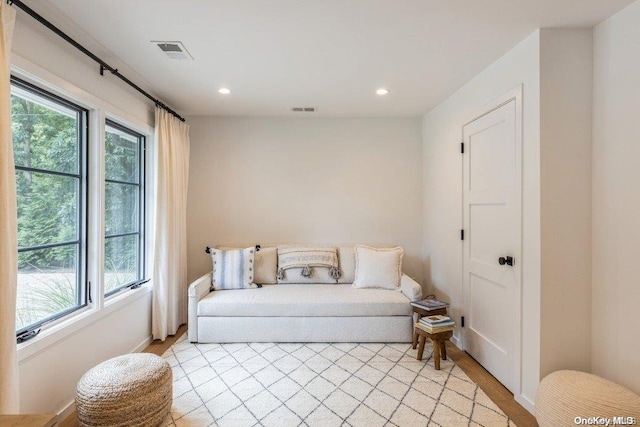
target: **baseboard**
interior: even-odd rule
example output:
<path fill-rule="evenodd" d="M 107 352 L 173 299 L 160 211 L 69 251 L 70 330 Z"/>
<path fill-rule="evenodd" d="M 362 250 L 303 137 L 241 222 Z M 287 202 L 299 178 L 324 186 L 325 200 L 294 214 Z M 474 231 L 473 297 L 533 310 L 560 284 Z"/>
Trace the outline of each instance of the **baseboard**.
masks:
<path fill-rule="evenodd" d="M 64 426 L 65 419 L 66 420 L 75 413 L 75 400 L 73 400 L 67 404 L 64 408 L 63 410 L 58 413 L 56 421 L 58 426 Z"/>
<path fill-rule="evenodd" d="M 514 394 L 514 400 L 522 406 L 528 411 L 532 414 L 535 415 L 535 402 L 521 394 Z"/>
<path fill-rule="evenodd" d="M 453 337 L 449 338 L 449 341 L 457 347 L 462 350 L 461 340 L 457 337 L 455 336 L 451 336 Z"/>
<path fill-rule="evenodd" d="M 153 341 L 153 340 L 152 336 L 149 336 L 131 351 L 131 353 L 137 353 L 141 352 L 149 346 Z"/>
<path fill-rule="evenodd" d="M 64 427 L 65 420 L 74 414 L 76 408 L 75 405 L 75 399 L 64 406 L 62 410 L 58 411 L 56 420 L 58 424 L 62 427 Z M 153 340 L 151 335 L 149 336 L 133 349 L 130 353 L 137 353 L 141 352 L 149 346 Z M 75 425 L 74 423 L 69 425 Z"/>

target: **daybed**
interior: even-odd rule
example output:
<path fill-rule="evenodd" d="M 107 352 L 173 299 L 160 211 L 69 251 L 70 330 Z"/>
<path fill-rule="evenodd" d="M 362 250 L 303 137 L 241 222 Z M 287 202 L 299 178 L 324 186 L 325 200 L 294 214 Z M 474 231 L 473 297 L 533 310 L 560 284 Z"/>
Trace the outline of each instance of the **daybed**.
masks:
<path fill-rule="evenodd" d="M 356 273 L 356 252 L 353 246 L 336 248 L 339 268 L 339 276 L 328 274 L 326 269 L 314 268 L 303 277 L 300 269 L 292 268 L 281 274 L 282 260 L 278 265 L 278 250 L 284 247 L 261 248 L 255 254 L 255 275 L 254 282 L 262 284 L 262 288 L 222 290 L 212 291 L 212 273 L 207 273 L 188 286 L 189 314 L 188 337 L 191 342 L 207 343 L 250 342 L 412 342 L 413 313 L 410 302 L 422 298 L 421 286 L 406 275 L 402 273 L 398 289 L 358 288 L 352 287 Z"/>

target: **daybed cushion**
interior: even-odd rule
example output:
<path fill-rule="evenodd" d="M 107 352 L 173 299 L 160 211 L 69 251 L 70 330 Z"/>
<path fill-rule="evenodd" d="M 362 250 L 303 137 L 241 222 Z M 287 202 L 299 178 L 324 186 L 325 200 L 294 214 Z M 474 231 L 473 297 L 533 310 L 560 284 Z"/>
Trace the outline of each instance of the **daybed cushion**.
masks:
<path fill-rule="evenodd" d="M 262 248 L 255 253 L 255 269 L 254 282 L 260 284 L 273 284 L 277 283 L 277 248 L 273 247 L 269 247 L 265 248 Z"/>
<path fill-rule="evenodd" d="M 266 285 L 259 289 L 247 289 L 240 291 L 216 291 L 209 294 L 198 303 L 197 316 L 277 317 L 282 316 L 292 317 L 301 316 L 337 316 L 402 316 L 411 315 L 412 309 L 408 299 L 402 292 L 378 289 L 355 289 L 348 285 L 292 284 L 288 285 Z"/>
<path fill-rule="evenodd" d="M 343 284 L 352 284 L 354 280 L 355 276 L 355 250 L 354 246 L 339 246 L 338 250 L 339 268 L 341 273 L 341 277 L 339 278 L 338 283 Z"/>

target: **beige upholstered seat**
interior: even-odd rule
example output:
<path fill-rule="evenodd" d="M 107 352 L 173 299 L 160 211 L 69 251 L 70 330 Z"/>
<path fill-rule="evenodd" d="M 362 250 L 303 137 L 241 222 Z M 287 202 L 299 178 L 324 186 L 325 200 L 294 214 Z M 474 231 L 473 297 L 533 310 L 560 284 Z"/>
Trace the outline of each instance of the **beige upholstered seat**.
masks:
<path fill-rule="evenodd" d="M 550 374 L 542 380 L 537 392 L 535 409 L 536 417 L 540 427 L 558 427 L 578 425 L 576 418 L 589 418 L 598 417 L 612 419 L 616 417 L 630 417 L 636 420 L 640 420 L 640 396 L 629 390 L 619 385 L 595 375 L 577 371 L 561 370 Z"/>
<path fill-rule="evenodd" d="M 76 405 L 79 426 L 158 426 L 168 414 L 172 403 L 172 370 L 166 361 L 156 355 L 145 353 L 137 353 L 112 358 L 89 370 L 80 380 L 77 386 Z"/>

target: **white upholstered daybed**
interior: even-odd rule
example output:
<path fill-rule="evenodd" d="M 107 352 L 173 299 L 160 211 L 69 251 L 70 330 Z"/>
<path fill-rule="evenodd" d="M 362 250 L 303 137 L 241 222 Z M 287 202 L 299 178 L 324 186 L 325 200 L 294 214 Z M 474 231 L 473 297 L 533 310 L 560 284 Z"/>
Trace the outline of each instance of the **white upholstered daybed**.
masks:
<path fill-rule="evenodd" d="M 413 313 L 410 302 L 422 298 L 421 286 L 405 274 L 401 275 L 400 286 L 397 290 L 381 289 L 363 289 L 351 287 L 355 276 L 356 263 L 353 246 L 337 247 L 341 276 L 337 280 L 330 278 L 321 271 L 313 272 L 312 277 L 300 277 L 297 271 L 287 272 L 287 278 L 277 279 L 277 248 L 262 248 L 256 255 L 255 282 L 263 284 L 261 288 L 251 289 L 211 291 L 212 273 L 205 274 L 188 286 L 189 314 L 188 337 L 191 342 L 207 343 L 250 342 L 412 342 Z"/>

